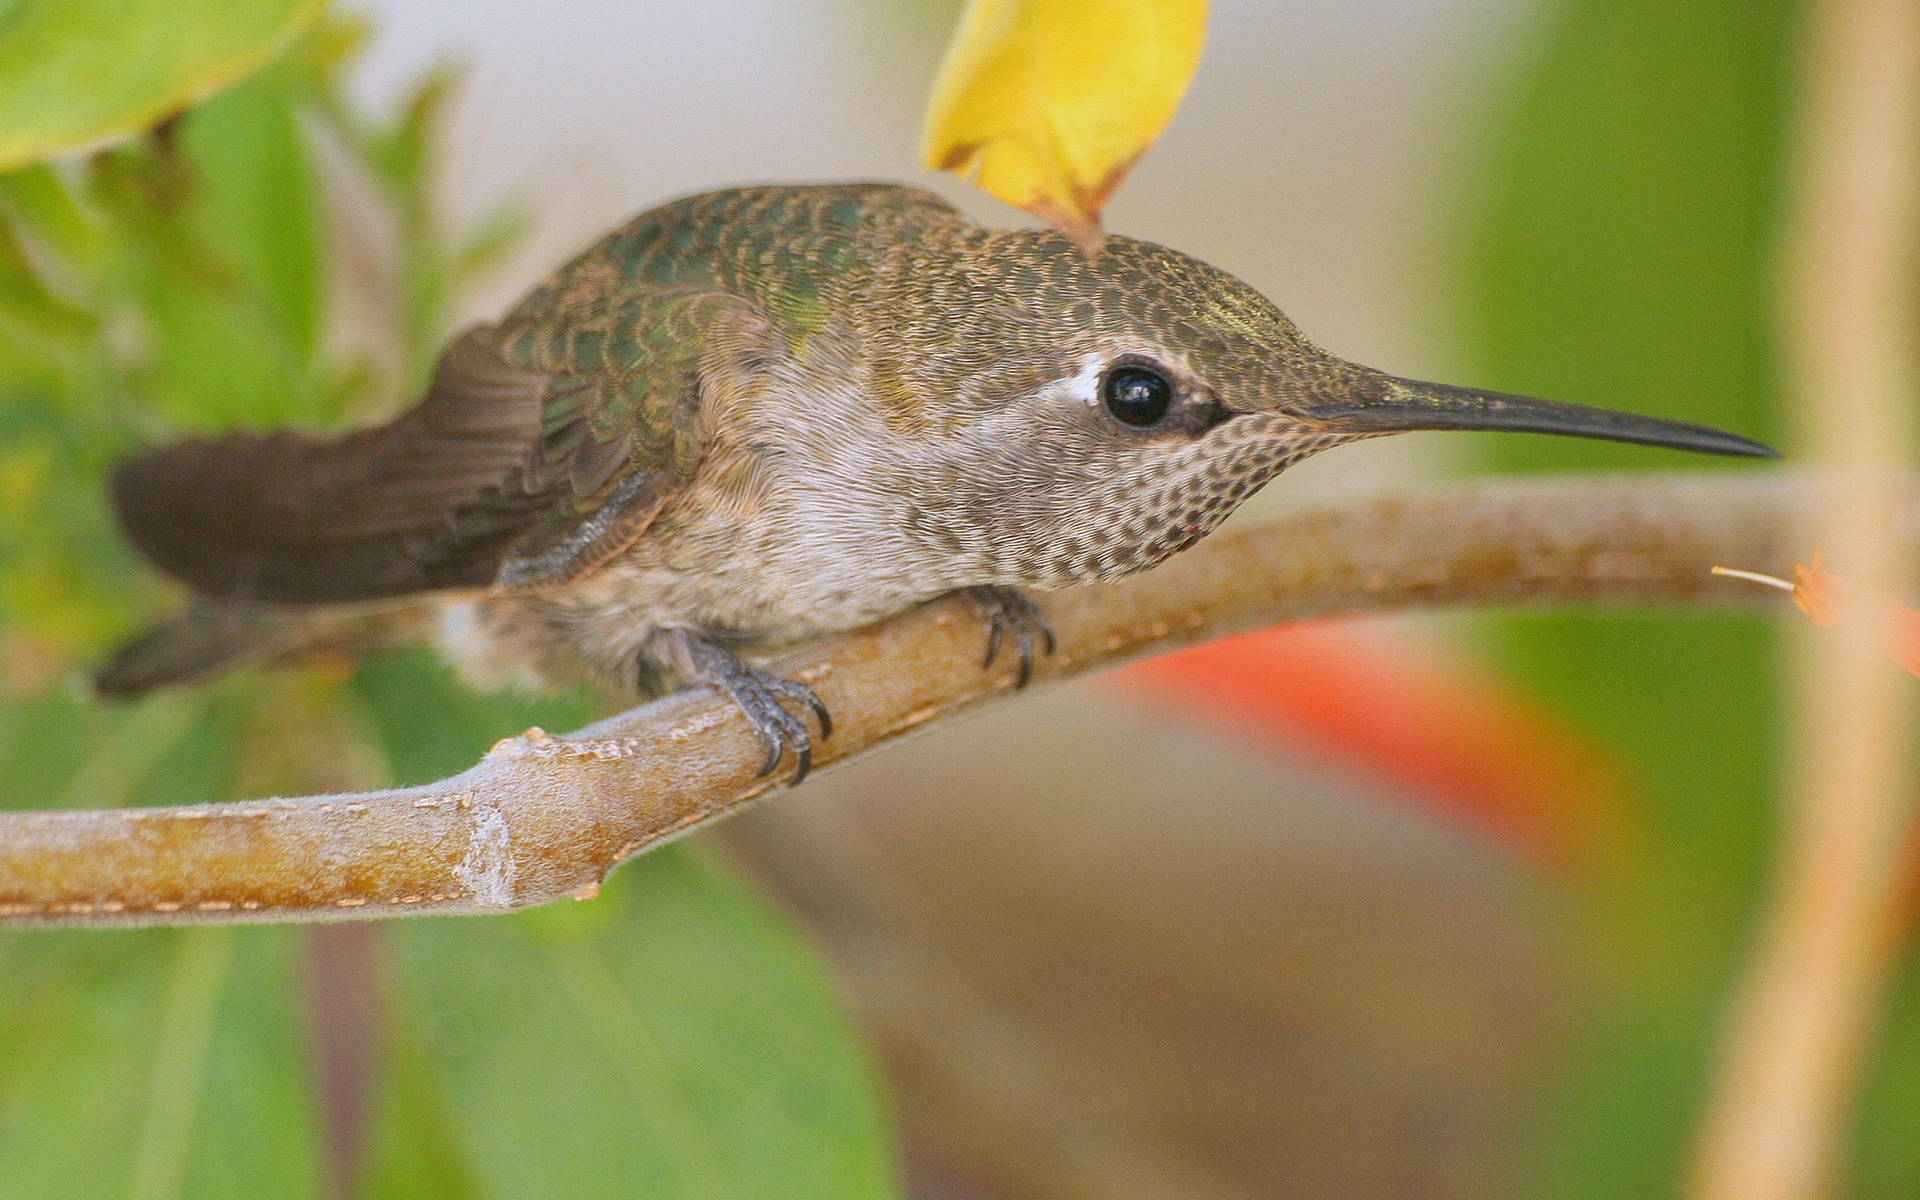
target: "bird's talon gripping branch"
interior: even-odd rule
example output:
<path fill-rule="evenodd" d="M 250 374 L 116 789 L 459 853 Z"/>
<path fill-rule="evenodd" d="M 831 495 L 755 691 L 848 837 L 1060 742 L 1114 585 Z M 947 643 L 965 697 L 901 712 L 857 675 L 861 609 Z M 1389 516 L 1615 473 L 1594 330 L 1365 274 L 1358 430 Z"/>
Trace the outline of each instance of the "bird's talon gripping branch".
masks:
<path fill-rule="evenodd" d="M 810 772 L 812 763 L 812 737 L 803 720 L 789 711 L 783 701 L 811 710 L 820 722 L 822 740 L 831 735 L 831 717 L 824 705 L 808 686 L 765 673 L 734 660 L 735 669 L 712 681 L 725 690 L 756 729 L 769 754 L 758 774 L 763 777 L 773 773 L 787 749 L 793 750 L 797 765 L 789 786 L 798 786 Z"/>
<path fill-rule="evenodd" d="M 800 682 L 761 671 L 744 662 L 728 648 L 691 630 L 670 630 L 658 634 L 649 652 L 697 681 L 706 682 L 726 692 L 754 728 L 767 750 L 767 758 L 757 774 L 762 777 L 772 774 L 789 748 L 795 753 L 796 769 L 789 786 L 796 786 L 808 776 L 812 765 L 812 736 L 804 721 L 789 710 L 788 705 L 813 713 L 820 725 L 822 741 L 832 735 L 831 712 L 811 688 Z"/>
<path fill-rule="evenodd" d="M 1052 655 L 1056 648 L 1055 637 L 1044 611 L 1021 591 L 1010 587 L 981 586 L 965 589 L 965 595 L 988 627 L 988 643 L 982 666 L 988 669 L 997 660 L 1004 636 L 1011 638 L 1019 659 L 1019 672 L 1015 683 L 1016 690 L 1024 688 L 1030 680 L 1036 639 L 1045 654 Z"/>

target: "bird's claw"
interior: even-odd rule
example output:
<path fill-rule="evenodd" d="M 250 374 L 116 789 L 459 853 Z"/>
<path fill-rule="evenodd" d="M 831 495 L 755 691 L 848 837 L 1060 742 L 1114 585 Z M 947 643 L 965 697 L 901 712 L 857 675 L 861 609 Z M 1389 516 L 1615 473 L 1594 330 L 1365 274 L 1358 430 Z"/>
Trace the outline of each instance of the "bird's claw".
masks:
<path fill-rule="evenodd" d="M 753 726 L 767 751 L 767 759 L 757 775 L 764 777 L 772 774 L 789 748 L 794 752 L 797 766 L 788 786 L 796 786 L 808 776 L 812 765 L 812 736 L 804 721 L 789 710 L 783 701 L 812 712 L 820 724 L 822 741 L 832 734 L 832 720 L 828 709 L 811 688 L 801 683 L 763 672 L 733 658 L 726 664 L 711 668 L 710 681 L 725 690 Z"/>
<path fill-rule="evenodd" d="M 781 701 L 787 701 L 811 710 L 819 721 L 823 740 L 831 735 L 831 715 L 814 692 L 806 685 L 744 667 L 741 677 L 727 682 L 727 690 L 755 728 L 768 752 L 768 758 L 758 773 L 762 777 L 772 774 L 787 749 L 793 749 L 797 765 L 789 786 L 797 786 L 809 774 L 812 763 L 812 737 L 804 721 L 790 712 Z"/>
<path fill-rule="evenodd" d="M 1010 587 L 981 586 L 965 589 L 965 595 L 988 628 L 988 642 L 982 668 L 991 667 L 998 657 L 1004 638 L 1011 640 L 1019 659 L 1019 669 L 1015 685 L 1016 689 L 1024 688 L 1030 680 L 1036 640 L 1048 656 L 1056 651 L 1055 637 L 1044 611 L 1021 591 Z"/>
<path fill-rule="evenodd" d="M 695 629 L 670 627 L 654 631 L 642 649 L 643 660 L 691 680 L 708 683 L 725 691 L 749 721 L 768 753 L 758 776 L 772 775 L 789 748 L 794 752 L 797 767 L 789 785 L 798 785 L 810 774 L 813 742 L 806 723 L 787 706 L 811 711 L 819 722 L 822 741 L 831 736 L 832 722 L 829 710 L 809 686 L 756 669 L 741 659 L 715 635 Z"/>

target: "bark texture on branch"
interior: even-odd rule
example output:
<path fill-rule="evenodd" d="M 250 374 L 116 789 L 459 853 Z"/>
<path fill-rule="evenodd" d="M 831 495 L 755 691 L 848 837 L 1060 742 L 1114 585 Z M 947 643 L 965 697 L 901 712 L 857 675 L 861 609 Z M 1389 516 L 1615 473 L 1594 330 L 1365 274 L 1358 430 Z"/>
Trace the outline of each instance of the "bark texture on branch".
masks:
<path fill-rule="evenodd" d="M 0 925 L 80 925 L 355 919 L 410 915 L 498 913 L 592 890 L 622 860 L 750 803 L 781 783 L 755 777 L 764 751 L 731 702 L 698 688 L 642 706 L 560 739 L 536 733 L 502 742 L 475 768 L 440 783 L 409 789 L 180 808 L 0 813 Z M 1465 605 L 1755 603 L 1760 589 L 1709 575 L 1718 562 L 1780 573 L 1795 557 L 1786 544 L 1801 493 L 1781 474 L 1743 472 L 1681 477 L 1551 479 L 1417 491 L 1230 529 L 1147 574 L 1121 582 L 1037 595 L 1058 633 L 1058 654 L 1035 663 L 1035 684 L 1077 676 L 1132 658 L 1279 622 L 1329 615 Z M 967 605 L 949 599 L 793 653 L 772 669 L 811 684 L 836 716 L 833 737 L 815 749 L 819 770 L 986 703 L 1011 697 L 1015 670 L 1005 655 L 991 672 L 979 668 L 985 633 Z"/>

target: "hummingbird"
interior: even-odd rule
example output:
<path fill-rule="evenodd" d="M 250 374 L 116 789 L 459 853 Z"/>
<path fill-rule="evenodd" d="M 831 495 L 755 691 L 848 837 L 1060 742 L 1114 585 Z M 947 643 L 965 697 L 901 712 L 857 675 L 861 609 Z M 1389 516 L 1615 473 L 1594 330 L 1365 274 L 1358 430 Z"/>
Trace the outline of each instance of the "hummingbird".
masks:
<path fill-rule="evenodd" d="M 1090 252 L 1051 229 L 987 229 L 928 191 L 883 183 L 733 188 L 677 200 L 639 215 L 570 262 L 496 322 L 469 327 L 448 344 L 419 404 L 385 424 L 335 437 L 286 430 L 193 439 L 131 458 L 110 481 L 119 522 L 135 548 L 193 593 L 184 614 L 121 650 L 96 676 L 101 694 L 126 697 L 252 660 L 278 661 L 399 629 L 431 640 L 473 684 L 549 688 L 589 681 L 640 696 L 705 683 L 729 695 L 762 738 L 768 775 L 791 753 L 798 783 L 832 718 L 811 688 L 755 666 L 781 647 L 875 621 L 948 593 L 963 593 L 982 617 L 988 667 L 1005 645 L 1018 655 L 1020 684 L 1053 635 L 1030 594 L 1139 573 L 1196 543 L 1285 467 L 1340 444 L 1411 430 L 1523 430 L 1764 458 L 1774 451 L 1733 433 L 1662 419 L 1396 377 L 1323 352 L 1254 288 L 1171 248 L 1115 235 Z"/>

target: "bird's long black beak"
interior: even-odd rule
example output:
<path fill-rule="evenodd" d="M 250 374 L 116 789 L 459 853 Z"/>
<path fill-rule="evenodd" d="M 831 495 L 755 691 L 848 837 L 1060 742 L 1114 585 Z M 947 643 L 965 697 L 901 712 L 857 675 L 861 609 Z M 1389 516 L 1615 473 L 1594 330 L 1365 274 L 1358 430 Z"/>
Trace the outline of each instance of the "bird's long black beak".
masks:
<path fill-rule="evenodd" d="M 1474 430 L 1536 432 L 1675 448 L 1713 454 L 1762 458 L 1778 458 L 1775 450 L 1744 437 L 1708 427 L 1640 415 L 1462 387 L 1372 374 L 1357 388 L 1340 397 L 1306 406 L 1306 414 L 1339 430 L 1361 435 L 1420 430 Z"/>

